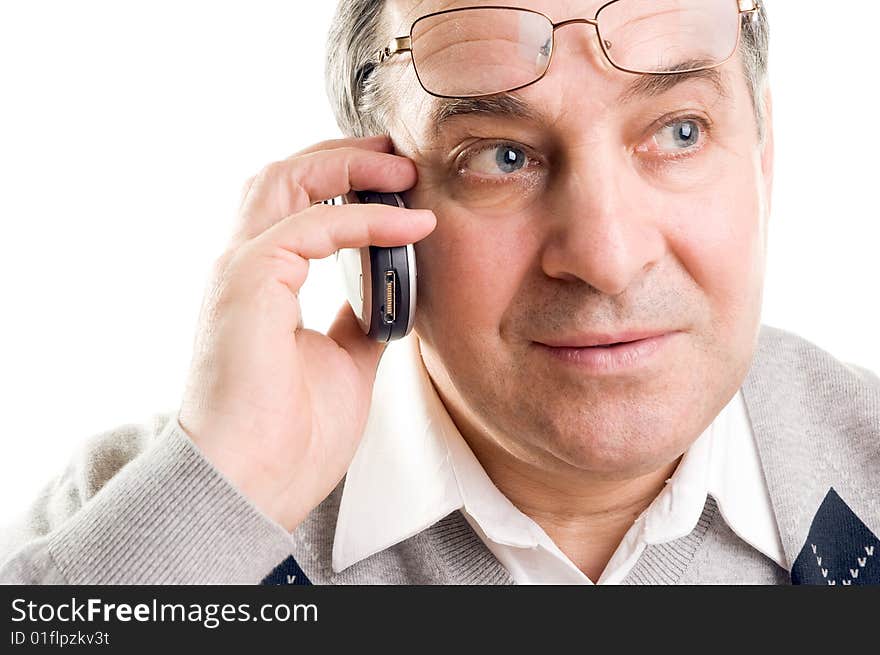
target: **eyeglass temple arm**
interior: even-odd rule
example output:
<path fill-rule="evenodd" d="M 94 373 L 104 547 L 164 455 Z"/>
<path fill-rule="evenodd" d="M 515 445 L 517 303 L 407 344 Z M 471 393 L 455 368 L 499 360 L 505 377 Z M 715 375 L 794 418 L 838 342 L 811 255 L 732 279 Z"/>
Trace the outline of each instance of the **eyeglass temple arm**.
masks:
<path fill-rule="evenodd" d="M 754 21 L 757 17 L 757 12 L 761 7 L 760 3 L 756 0 L 738 0 L 739 11 L 742 15 L 748 13 L 752 14 L 752 18 Z"/>
<path fill-rule="evenodd" d="M 395 55 L 403 52 L 410 51 L 411 47 L 411 40 L 410 36 L 405 36 L 401 37 L 396 37 L 392 39 L 388 46 L 378 51 L 374 55 L 374 59 L 377 63 L 381 63 L 387 59 Z"/>

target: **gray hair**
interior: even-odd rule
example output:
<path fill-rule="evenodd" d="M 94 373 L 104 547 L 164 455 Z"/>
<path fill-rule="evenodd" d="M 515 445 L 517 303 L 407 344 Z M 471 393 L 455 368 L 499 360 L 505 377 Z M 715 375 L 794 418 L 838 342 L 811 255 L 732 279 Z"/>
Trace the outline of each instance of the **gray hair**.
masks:
<path fill-rule="evenodd" d="M 373 74 L 373 55 L 387 44 L 397 34 L 390 34 L 388 22 L 382 19 L 387 0 L 339 0 L 327 43 L 327 54 L 325 74 L 326 88 L 337 123 L 344 135 L 356 137 L 387 133 L 392 122 L 392 109 L 394 105 L 394 90 L 381 82 L 381 76 Z M 766 127 L 765 93 L 767 81 L 769 38 L 769 26 L 763 1 L 754 23 L 746 16 L 743 20 L 740 53 L 757 120 L 759 142 L 763 143 Z"/>

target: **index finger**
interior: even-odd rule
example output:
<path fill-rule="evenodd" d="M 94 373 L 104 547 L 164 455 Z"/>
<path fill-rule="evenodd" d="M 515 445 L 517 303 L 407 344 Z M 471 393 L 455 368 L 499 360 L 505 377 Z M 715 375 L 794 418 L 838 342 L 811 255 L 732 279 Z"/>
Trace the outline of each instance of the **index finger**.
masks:
<path fill-rule="evenodd" d="M 253 183 L 242 205 L 234 240 L 246 240 L 255 237 L 287 216 L 297 213 L 320 201 L 347 193 L 352 190 L 371 190 L 381 192 L 399 192 L 413 187 L 417 183 L 418 175 L 414 162 L 403 156 L 348 146 L 327 150 L 320 150 L 271 164 L 264 169 Z"/>
<path fill-rule="evenodd" d="M 323 150 L 328 150 L 346 147 L 358 147 L 364 149 L 373 150 L 379 152 L 391 152 L 393 147 L 390 137 L 384 134 L 361 137 L 350 137 L 326 140 L 309 146 L 301 150 L 286 158 L 288 160 L 307 154 Z"/>
<path fill-rule="evenodd" d="M 393 145 L 389 135 L 380 134 L 362 137 L 349 137 L 326 140 L 309 146 L 287 157 L 282 161 L 289 161 L 298 157 L 320 151 L 337 149 L 347 147 L 356 147 L 377 152 L 392 153 Z M 254 175 L 247 179 L 242 187 L 239 204 L 243 204 L 258 176 Z"/>

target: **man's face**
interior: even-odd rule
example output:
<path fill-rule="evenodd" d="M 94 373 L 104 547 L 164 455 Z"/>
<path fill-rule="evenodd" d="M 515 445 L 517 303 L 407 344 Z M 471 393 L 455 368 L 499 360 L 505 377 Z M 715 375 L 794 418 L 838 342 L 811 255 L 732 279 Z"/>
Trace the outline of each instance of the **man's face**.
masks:
<path fill-rule="evenodd" d="M 420 182 L 405 195 L 408 206 L 433 208 L 439 221 L 435 232 L 417 245 L 419 288 L 416 330 L 430 375 L 463 431 L 491 441 L 516 457 L 536 464 L 572 466 L 609 479 L 644 473 L 675 461 L 739 388 L 750 364 L 759 325 L 772 162 L 772 131 L 760 148 L 751 98 L 738 56 L 716 70 L 727 91 L 723 94 L 709 76 L 695 76 L 660 92 L 622 95 L 637 81 L 650 79 L 612 69 L 602 57 L 594 27 L 581 24 L 558 29 L 552 63 L 544 79 L 513 94 L 531 109 L 531 117 L 475 112 L 455 115 L 438 126 L 430 117 L 439 102 L 419 86 L 408 57 L 399 57 L 389 69 L 398 99 L 392 136 L 398 152 L 415 160 Z M 387 14 L 396 34 L 405 34 L 416 17 L 441 9 L 482 3 L 396 0 Z M 602 2 L 525 0 L 508 4 L 542 11 L 555 21 L 593 15 Z M 585 347 L 594 342 L 627 341 L 650 335 L 664 336 L 617 347 Z"/>

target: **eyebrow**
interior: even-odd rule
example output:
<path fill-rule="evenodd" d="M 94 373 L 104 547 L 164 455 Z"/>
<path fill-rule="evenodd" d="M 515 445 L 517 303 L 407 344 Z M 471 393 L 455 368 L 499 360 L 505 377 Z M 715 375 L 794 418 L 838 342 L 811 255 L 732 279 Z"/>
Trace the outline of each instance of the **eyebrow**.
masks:
<path fill-rule="evenodd" d="M 500 118 L 513 118 L 541 122 L 541 113 L 537 112 L 523 99 L 512 92 L 506 92 L 488 96 L 469 98 L 437 98 L 430 115 L 431 123 L 434 127 L 435 136 L 439 134 L 443 126 L 456 117 L 476 114 Z M 730 94 L 725 75 L 716 68 L 696 70 L 686 70 L 699 66 L 702 62 L 693 60 L 681 63 L 678 68 L 686 69 L 681 73 L 661 74 L 639 74 L 636 78 L 618 97 L 618 104 L 628 104 L 638 99 L 648 99 L 659 96 L 692 79 L 704 80 L 712 85 L 720 96 L 728 99 Z"/>

